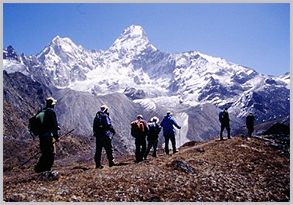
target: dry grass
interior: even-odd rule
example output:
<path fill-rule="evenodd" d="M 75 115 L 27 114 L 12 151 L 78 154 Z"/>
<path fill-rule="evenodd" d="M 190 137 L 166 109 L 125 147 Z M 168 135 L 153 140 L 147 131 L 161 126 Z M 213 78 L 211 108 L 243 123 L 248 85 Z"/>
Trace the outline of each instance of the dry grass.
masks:
<path fill-rule="evenodd" d="M 121 156 L 115 161 L 120 165 L 109 168 L 104 160 L 104 169 L 94 169 L 94 161 L 87 159 L 82 163 L 70 162 L 64 159 L 64 164 L 58 163 L 52 167 L 59 172 L 59 179 L 51 181 L 45 179 L 34 173 L 32 164 L 21 169 L 17 168 L 4 172 L 3 183 L 3 201 L 9 201 L 70 202 L 78 201 L 89 202 L 117 202 L 122 201 L 127 202 L 148 201 L 179 202 L 210 202 L 235 201 L 247 202 L 270 201 L 290 201 L 290 154 L 275 148 L 258 139 L 247 140 L 237 137 L 230 140 L 221 141 L 215 140 L 198 143 L 189 143 L 182 147 L 178 153 L 167 156 L 160 150 L 158 158 L 147 157 L 148 159 L 138 164 L 134 164 L 134 156 Z M 182 164 L 190 168 L 188 172 Z M 175 163 L 181 161 L 181 166 Z"/>

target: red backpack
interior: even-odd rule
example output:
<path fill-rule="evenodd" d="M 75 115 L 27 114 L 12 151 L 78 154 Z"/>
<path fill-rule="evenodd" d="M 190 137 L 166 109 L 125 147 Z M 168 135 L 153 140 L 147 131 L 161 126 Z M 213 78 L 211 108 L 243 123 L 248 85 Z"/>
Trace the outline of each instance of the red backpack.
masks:
<path fill-rule="evenodd" d="M 135 122 L 134 120 L 131 124 L 131 134 L 133 137 L 137 137 L 138 136 L 144 134 L 145 130 L 145 125 L 143 121 L 137 120 Z"/>

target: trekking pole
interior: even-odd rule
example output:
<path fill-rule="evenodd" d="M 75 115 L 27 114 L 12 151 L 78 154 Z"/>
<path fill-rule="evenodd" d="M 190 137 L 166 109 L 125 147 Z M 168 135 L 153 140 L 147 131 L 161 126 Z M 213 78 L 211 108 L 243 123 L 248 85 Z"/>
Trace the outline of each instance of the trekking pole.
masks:
<path fill-rule="evenodd" d="M 26 164 L 27 163 L 32 159 L 36 157 L 37 155 L 41 153 L 45 150 L 51 146 L 51 143 L 50 145 L 46 147 L 42 150 L 30 158 L 22 164 L 19 166 L 17 167 L 19 168 Z M 75 130 L 76 129 L 73 129 L 68 132 L 60 136 L 59 138 L 63 137 L 69 134 Z M 52 145 L 57 142 L 58 141 L 54 141 L 53 143 L 52 141 Z"/>
<path fill-rule="evenodd" d="M 182 145 L 181 132 L 181 128 L 179 131 L 180 146 L 181 148 Z"/>

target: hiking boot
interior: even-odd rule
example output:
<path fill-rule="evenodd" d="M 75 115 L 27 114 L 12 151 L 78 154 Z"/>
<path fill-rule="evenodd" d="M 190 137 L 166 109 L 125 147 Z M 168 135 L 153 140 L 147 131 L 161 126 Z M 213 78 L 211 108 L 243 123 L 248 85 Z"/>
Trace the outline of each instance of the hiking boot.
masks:
<path fill-rule="evenodd" d="M 116 164 L 112 161 L 110 162 L 109 163 L 109 167 L 116 166 Z"/>
<path fill-rule="evenodd" d="M 144 160 L 135 160 L 135 163 L 139 163 L 143 161 Z"/>
<path fill-rule="evenodd" d="M 103 169 L 103 166 L 102 165 L 98 165 L 97 164 L 96 169 Z"/>

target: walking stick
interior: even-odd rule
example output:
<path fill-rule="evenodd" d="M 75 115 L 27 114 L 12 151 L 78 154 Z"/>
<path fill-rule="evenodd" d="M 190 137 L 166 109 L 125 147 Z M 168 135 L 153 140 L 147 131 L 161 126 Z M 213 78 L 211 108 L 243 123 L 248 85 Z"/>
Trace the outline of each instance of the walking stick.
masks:
<path fill-rule="evenodd" d="M 26 164 L 27 163 L 32 159 L 36 157 L 37 155 L 41 153 L 45 150 L 51 146 L 51 143 L 50 145 L 46 147 L 42 150 L 30 158 L 18 167 L 19 168 Z M 59 138 L 63 137 L 69 134 L 75 130 L 76 129 L 73 129 L 68 132 L 60 136 Z M 52 144 L 52 145 L 57 142 L 58 141 L 54 141 Z"/>

